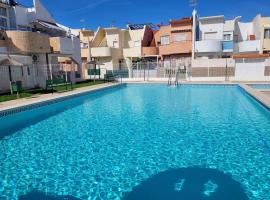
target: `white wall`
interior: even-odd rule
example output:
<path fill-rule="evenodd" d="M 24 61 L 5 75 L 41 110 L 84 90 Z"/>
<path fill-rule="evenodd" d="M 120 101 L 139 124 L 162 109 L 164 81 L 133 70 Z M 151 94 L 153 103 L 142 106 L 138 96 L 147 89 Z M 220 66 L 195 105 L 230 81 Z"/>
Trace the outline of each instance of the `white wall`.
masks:
<path fill-rule="evenodd" d="M 238 43 L 238 50 L 240 53 L 243 52 L 259 52 L 260 50 L 261 45 L 261 41 L 259 40 L 251 40 L 249 41 L 243 41 Z"/>
<path fill-rule="evenodd" d="M 221 59 L 198 59 L 198 58 L 192 61 L 192 67 L 227 67 L 225 66 L 229 67 L 233 67 L 235 66 L 235 62 L 232 58 L 224 59 L 225 58 Z"/>
<path fill-rule="evenodd" d="M 53 23 L 55 23 L 55 21 L 51 15 L 48 11 L 41 3 L 39 0 L 34 0 L 33 3 L 34 3 L 34 7 L 30 8 L 26 8 L 22 6 L 18 5 L 14 7 L 16 18 L 16 22 L 17 26 L 29 26 L 30 24 L 31 23 L 36 20 L 41 20 Z"/>
<path fill-rule="evenodd" d="M 80 39 L 78 37 L 72 36 L 72 48 L 73 52 L 72 53 L 72 57 L 80 64 L 82 64 L 81 58 L 81 54 Z"/>
<path fill-rule="evenodd" d="M 131 40 L 128 41 L 128 47 L 130 48 L 135 47 L 134 44 L 135 41 L 139 41 L 139 46 L 137 47 L 141 47 L 141 42 L 143 38 L 144 32 L 146 30 L 142 29 L 138 29 L 140 30 L 129 30 L 129 33 Z"/>
<path fill-rule="evenodd" d="M 253 34 L 253 24 L 252 22 L 246 23 L 239 22 L 238 24 L 240 32 L 239 39 L 239 41 L 245 41 L 249 39 L 248 36 Z"/>
<path fill-rule="evenodd" d="M 43 87 L 45 87 L 47 78 L 47 73 L 46 56 L 44 55 L 38 55 L 38 62 L 35 64 L 33 64 L 31 56 L 11 55 L 11 58 L 25 65 L 22 67 L 17 67 L 15 66 L 11 67 L 12 75 L 12 80 L 15 81 L 22 81 L 23 87 L 24 88 L 32 88 L 36 86 Z M 8 67 L 6 66 L 1 66 L 0 69 L 0 92 L 7 91 L 9 91 L 10 87 Z M 0 55 L 0 60 L 6 59 L 8 57 L 5 55 Z M 28 71 L 29 69 L 30 74 L 29 76 Z"/>
<path fill-rule="evenodd" d="M 73 46 L 72 42 L 73 43 L 71 38 L 63 37 L 61 37 L 59 38 L 60 42 L 60 53 L 65 54 L 72 54 L 73 52 Z"/>
<path fill-rule="evenodd" d="M 255 33 L 253 33 L 256 37 L 257 40 L 260 40 L 261 38 L 261 26 L 260 28 L 261 15 L 257 15 L 253 20 L 253 32 Z"/>
<path fill-rule="evenodd" d="M 16 23 L 18 27 L 18 25 L 21 26 L 29 26 L 29 22 L 28 9 L 20 6 L 17 6 L 13 9 L 15 9 Z"/>
<path fill-rule="evenodd" d="M 206 21 L 200 22 L 200 26 L 199 24 L 201 34 L 200 35 L 200 40 L 204 40 L 204 37 L 205 33 L 210 32 L 217 32 L 216 38 L 214 39 L 221 40 L 223 39 L 223 31 L 224 23 L 221 23 L 220 20 L 216 20 L 218 21 L 211 21 L 211 23 L 207 23 Z"/>
<path fill-rule="evenodd" d="M 119 32 L 117 31 L 113 31 L 109 30 L 111 31 L 106 30 L 106 35 L 107 43 L 108 47 L 120 48 L 121 43 L 119 35 Z M 116 41 L 117 42 L 115 46 L 114 45 L 114 41 Z"/>
<path fill-rule="evenodd" d="M 270 80 L 269 77 L 264 76 L 265 66 L 265 60 L 261 60 L 260 59 L 256 60 L 245 60 L 243 63 L 243 60 L 238 60 L 236 61 L 235 76 L 235 80 L 240 81 L 268 81 Z"/>

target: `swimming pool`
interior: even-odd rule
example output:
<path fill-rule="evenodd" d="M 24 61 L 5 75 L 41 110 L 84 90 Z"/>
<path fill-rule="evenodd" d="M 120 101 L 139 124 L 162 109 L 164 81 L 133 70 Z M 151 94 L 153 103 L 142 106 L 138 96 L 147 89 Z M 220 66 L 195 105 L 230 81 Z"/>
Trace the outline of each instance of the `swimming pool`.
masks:
<path fill-rule="evenodd" d="M 105 90 L 1 118 L 0 123 L 2 138 L 0 142 L 0 197 L 10 200 L 17 199 L 38 199 L 37 195 L 60 196 L 70 196 L 70 199 L 122 199 L 127 200 L 136 199 L 140 200 L 149 199 L 193 199 L 240 200 L 244 199 L 257 200 L 270 199 L 270 112 L 250 97 L 239 86 L 211 85 L 182 85 L 177 88 L 169 87 L 164 84 L 129 84 L 122 87 Z"/>
<path fill-rule="evenodd" d="M 249 86 L 255 89 L 261 89 L 261 90 L 265 89 L 270 90 L 270 83 L 268 84 L 250 84 Z"/>

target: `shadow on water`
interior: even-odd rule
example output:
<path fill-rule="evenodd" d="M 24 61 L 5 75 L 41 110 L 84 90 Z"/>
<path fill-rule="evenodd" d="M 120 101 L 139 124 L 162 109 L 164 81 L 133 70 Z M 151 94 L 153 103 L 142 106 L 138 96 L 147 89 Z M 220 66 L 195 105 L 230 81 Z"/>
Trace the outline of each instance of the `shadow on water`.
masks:
<path fill-rule="evenodd" d="M 30 193 L 19 197 L 19 200 L 81 200 L 72 196 L 57 196 L 49 195 L 41 192 L 35 191 L 34 191 L 30 192 Z"/>
<path fill-rule="evenodd" d="M 232 177 L 220 171 L 213 169 L 202 168 L 196 167 L 190 167 L 188 168 L 172 169 L 155 175 L 134 188 L 131 192 L 126 194 L 122 200 L 249 200 L 241 184 L 238 182 L 232 179 Z"/>

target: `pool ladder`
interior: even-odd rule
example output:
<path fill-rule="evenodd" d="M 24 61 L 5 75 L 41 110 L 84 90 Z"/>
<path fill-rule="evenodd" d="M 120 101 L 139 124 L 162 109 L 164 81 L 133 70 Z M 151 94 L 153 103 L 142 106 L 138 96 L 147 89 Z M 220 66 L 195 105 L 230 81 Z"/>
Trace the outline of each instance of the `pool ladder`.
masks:
<path fill-rule="evenodd" d="M 173 83 L 172 77 L 173 77 L 171 73 L 169 75 L 168 82 L 168 86 L 173 86 L 171 85 L 178 86 L 179 84 L 179 77 L 180 71 L 178 70 L 175 75 L 175 80 Z"/>

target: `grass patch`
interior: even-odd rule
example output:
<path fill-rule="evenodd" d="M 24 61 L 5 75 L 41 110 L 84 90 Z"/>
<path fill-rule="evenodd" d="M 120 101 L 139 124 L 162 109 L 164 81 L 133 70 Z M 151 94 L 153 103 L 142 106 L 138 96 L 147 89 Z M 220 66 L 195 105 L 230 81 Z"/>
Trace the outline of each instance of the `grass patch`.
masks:
<path fill-rule="evenodd" d="M 34 98 L 34 97 L 42 94 L 46 94 L 51 93 L 51 92 L 52 91 L 39 88 L 35 88 L 37 89 L 26 90 L 22 91 L 19 95 L 19 98 Z M 87 87 L 104 83 L 104 81 L 102 80 L 96 80 L 94 83 L 92 79 L 91 81 L 85 81 L 74 84 L 73 87 L 75 89 L 85 87 Z M 13 100 L 17 99 L 17 95 L 15 94 L 12 95 L 8 93 L 4 94 L 1 94 L 0 97 L 0 102 L 10 101 Z M 67 91 L 65 86 L 59 86 L 54 88 L 54 92 L 65 92 Z"/>
<path fill-rule="evenodd" d="M 95 83 L 92 79 L 91 81 L 85 81 L 78 83 L 74 84 L 73 87 L 73 88 L 77 89 L 75 88 L 79 88 L 91 86 L 101 84 L 105 83 L 104 82 L 104 80 L 96 80 Z"/>

